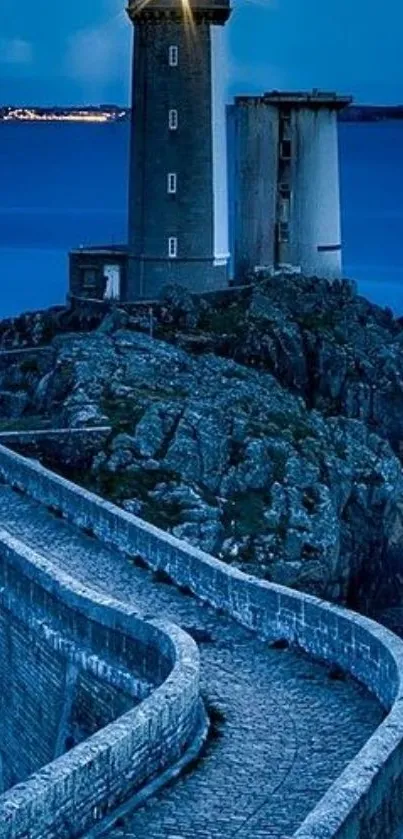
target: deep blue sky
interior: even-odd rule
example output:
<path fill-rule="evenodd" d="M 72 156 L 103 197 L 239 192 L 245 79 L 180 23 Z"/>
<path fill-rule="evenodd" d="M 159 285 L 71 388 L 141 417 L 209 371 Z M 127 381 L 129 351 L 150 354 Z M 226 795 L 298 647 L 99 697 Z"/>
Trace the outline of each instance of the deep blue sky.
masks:
<path fill-rule="evenodd" d="M 351 93 L 361 102 L 403 102 L 403 52 L 402 48 L 403 8 L 402 0 L 264 0 L 233 0 L 234 12 L 227 30 L 228 58 L 228 86 L 230 92 L 257 92 L 272 88 L 296 88 L 319 87 Z M 0 103 L 77 104 L 85 102 L 127 102 L 129 85 L 130 26 L 124 12 L 125 0 L 0 0 Z"/>

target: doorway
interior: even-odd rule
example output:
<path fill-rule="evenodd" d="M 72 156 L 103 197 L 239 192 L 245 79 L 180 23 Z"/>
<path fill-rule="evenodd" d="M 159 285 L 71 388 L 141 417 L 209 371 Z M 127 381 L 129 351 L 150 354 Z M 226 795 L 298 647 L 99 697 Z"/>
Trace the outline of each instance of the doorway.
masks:
<path fill-rule="evenodd" d="M 104 293 L 104 299 L 108 300 L 112 299 L 116 300 L 120 300 L 121 271 L 120 266 L 115 264 L 116 265 L 104 265 L 104 277 L 106 281 Z"/>

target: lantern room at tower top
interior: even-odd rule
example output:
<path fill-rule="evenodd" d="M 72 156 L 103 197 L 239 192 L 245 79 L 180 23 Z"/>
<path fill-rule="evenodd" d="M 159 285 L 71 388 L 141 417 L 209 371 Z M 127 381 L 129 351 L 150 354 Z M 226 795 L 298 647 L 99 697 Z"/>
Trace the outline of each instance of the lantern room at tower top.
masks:
<path fill-rule="evenodd" d="M 229 0 L 131 0 L 128 5 L 127 10 L 130 19 L 135 23 L 155 17 L 163 19 L 172 19 L 180 21 L 192 19 L 196 23 L 202 20 L 209 20 L 217 24 L 224 24 L 228 19 L 231 12 L 230 4 Z"/>

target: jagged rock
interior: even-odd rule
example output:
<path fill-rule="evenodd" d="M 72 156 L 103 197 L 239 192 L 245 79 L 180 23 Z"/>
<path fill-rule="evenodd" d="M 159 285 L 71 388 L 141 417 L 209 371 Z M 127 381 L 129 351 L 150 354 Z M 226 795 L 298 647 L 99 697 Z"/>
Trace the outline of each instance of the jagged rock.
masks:
<path fill-rule="evenodd" d="M 107 470 L 112 473 L 120 472 L 133 464 L 134 457 L 132 453 L 127 449 L 117 449 L 109 458 L 107 464 Z"/>
<path fill-rule="evenodd" d="M 308 374 L 303 342 L 303 337 L 298 324 L 288 321 L 281 308 L 260 292 L 256 291 L 252 297 L 248 313 L 250 317 L 245 336 L 244 353 L 265 363 L 269 369 L 292 385 L 297 387 L 301 390 L 305 390 L 308 385 Z"/>
<path fill-rule="evenodd" d="M 164 467 L 176 472 L 184 479 L 207 486 L 213 492 L 218 490 L 220 482 L 220 476 L 225 469 L 229 459 L 229 440 L 225 432 L 225 417 L 206 403 L 199 406 L 191 405 L 184 413 L 178 424 L 174 438 L 169 447 L 163 462 Z"/>
<path fill-rule="evenodd" d="M 110 312 L 109 312 L 98 327 L 97 332 L 103 334 L 110 334 L 127 326 L 129 322 L 129 316 L 123 309 L 115 308 Z"/>
<path fill-rule="evenodd" d="M 105 468 L 108 460 L 108 457 L 105 451 L 101 451 L 93 458 L 91 466 L 91 472 L 95 475 L 101 471 Z"/>
<path fill-rule="evenodd" d="M 165 446 L 169 446 L 169 439 L 177 423 L 182 411 L 181 407 L 176 404 L 167 402 L 161 402 L 155 405 L 152 405 L 147 409 L 135 428 L 134 437 L 134 444 L 138 454 L 143 457 L 154 457 Z"/>
<path fill-rule="evenodd" d="M 224 531 L 223 527 L 218 521 L 201 523 L 189 522 L 176 526 L 173 530 L 173 534 L 178 538 L 183 539 L 209 553 L 215 553 L 221 543 Z"/>
<path fill-rule="evenodd" d="M 129 499 L 122 502 L 122 506 L 126 512 L 136 516 L 141 516 L 144 506 L 142 502 L 138 499 Z"/>
<path fill-rule="evenodd" d="M 126 433 L 122 433 L 116 435 L 113 439 L 110 445 L 111 451 L 114 452 L 120 449 L 127 449 L 130 451 L 136 451 L 136 443 L 134 437 Z"/>
<path fill-rule="evenodd" d="M 69 352 L 71 393 L 64 398 L 63 409 L 96 403 L 110 404 L 112 425 L 117 406 L 123 406 L 118 418 L 131 430 L 115 434 L 106 456 L 93 460 L 93 474 L 124 476 L 116 485 L 120 502 L 133 498 L 133 479 L 141 492 L 141 514 L 205 549 L 216 552 L 248 570 L 328 596 L 348 597 L 352 574 L 379 562 L 390 531 L 386 512 L 402 495 L 400 468 L 387 443 L 369 431 L 361 421 L 337 417 L 326 419 L 317 411 L 308 411 L 302 399 L 281 387 L 272 375 L 241 367 L 232 361 L 210 355 L 194 358 L 173 346 L 119 330 L 100 353 L 110 367 L 108 378 L 94 363 L 91 376 L 86 341 Z"/>
<path fill-rule="evenodd" d="M 35 408 L 39 411 L 45 411 L 51 407 L 51 401 L 48 405 L 48 395 L 50 384 L 53 378 L 53 371 L 49 371 L 42 377 L 38 384 L 33 396 L 33 404 Z"/>
<path fill-rule="evenodd" d="M 263 439 L 252 439 L 245 442 L 243 449 L 237 449 L 239 459 L 242 455 L 242 461 L 237 467 L 233 467 L 227 478 L 227 486 L 224 488 L 224 480 L 221 485 L 221 491 L 223 495 L 246 492 L 250 490 L 263 490 L 271 485 L 273 477 L 273 466 L 270 457 L 270 448 L 267 441 Z"/>
<path fill-rule="evenodd" d="M 171 284 L 163 287 L 160 292 L 160 300 L 163 307 L 167 309 L 174 325 L 180 327 L 193 328 L 197 326 L 199 315 L 199 307 L 198 303 L 191 295 L 187 289 L 180 285 L 176 284 Z"/>
<path fill-rule="evenodd" d="M 181 523 L 185 524 L 190 523 L 213 523 L 219 521 L 221 513 L 219 507 L 207 503 L 199 492 L 193 487 L 182 483 L 178 484 L 172 483 L 160 483 L 154 490 L 149 493 L 150 497 L 165 506 L 169 505 L 177 507 L 177 516 Z"/>
<path fill-rule="evenodd" d="M 111 424 L 114 431 L 90 466 L 91 486 L 132 511 L 249 572 L 352 604 L 375 595 L 399 564 L 403 528 L 399 527 L 403 498 L 402 470 L 387 441 L 396 447 L 403 436 L 403 329 L 389 314 L 357 297 L 352 285 L 300 277 L 273 277 L 228 302 L 202 304 L 182 289 L 169 290 L 161 302 L 159 329 L 166 323 L 168 342 L 124 328 L 124 318 L 88 335 L 60 335 L 53 341 L 50 367 L 36 379 L 26 405 L 60 425 Z M 173 343 L 180 335 L 195 334 L 196 322 L 208 340 L 197 347 L 185 340 L 180 348 Z M 23 381 L 15 370 L 13 382 Z"/>

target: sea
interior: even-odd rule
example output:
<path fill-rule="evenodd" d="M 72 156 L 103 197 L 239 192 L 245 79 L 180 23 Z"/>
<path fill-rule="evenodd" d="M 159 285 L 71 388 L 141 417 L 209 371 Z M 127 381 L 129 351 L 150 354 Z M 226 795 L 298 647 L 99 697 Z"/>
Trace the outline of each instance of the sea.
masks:
<path fill-rule="evenodd" d="M 0 318 L 61 303 L 66 299 L 68 279 L 68 250 L 81 245 L 124 242 L 126 238 L 129 124 L 125 122 L 103 124 L 19 123 L 0 123 Z M 374 302 L 392 308 L 396 315 L 403 315 L 403 120 L 373 123 L 342 123 L 339 128 L 344 259 L 344 275 L 357 281 L 359 292 Z"/>

